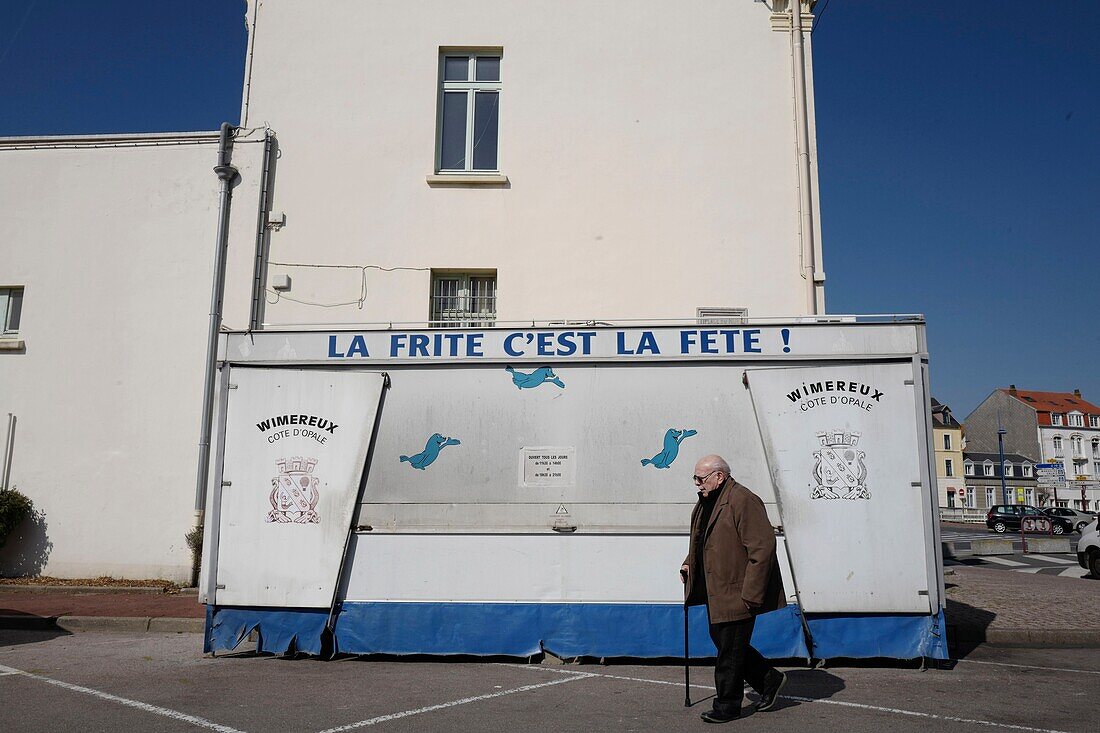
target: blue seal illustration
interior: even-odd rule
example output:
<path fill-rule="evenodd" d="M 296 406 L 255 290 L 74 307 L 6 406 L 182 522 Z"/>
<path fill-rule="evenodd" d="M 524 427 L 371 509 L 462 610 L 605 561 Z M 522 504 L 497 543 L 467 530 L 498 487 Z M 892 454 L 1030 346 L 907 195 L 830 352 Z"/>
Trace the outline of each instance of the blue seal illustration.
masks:
<path fill-rule="evenodd" d="M 400 455 L 400 462 L 408 462 L 414 469 L 423 470 L 434 462 L 443 448 L 452 445 L 461 445 L 460 440 L 453 438 L 445 437 L 438 433 L 435 433 L 428 439 L 422 452 L 412 456 Z"/>
<path fill-rule="evenodd" d="M 680 442 L 689 437 L 697 434 L 697 431 L 691 429 L 681 430 L 670 428 L 665 433 L 663 444 L 663 450 L 651 458 L 641 460 L 641 466 L 651 465 L 659 469 L 668 469 L 678 456 Z"/>
<path fill-rule="evenodd" d="M 537 387 L 545 383 L 552 383 L 561 388 L 565 387 L 564 383 L 555 374 L 552 368 L 548 367 L 543 367 L 536 369 L 528 374 L 515 370 L 511 365 L 505 368 L 512 376 L 513 383 L 520 389 L 529 389 Z"/>

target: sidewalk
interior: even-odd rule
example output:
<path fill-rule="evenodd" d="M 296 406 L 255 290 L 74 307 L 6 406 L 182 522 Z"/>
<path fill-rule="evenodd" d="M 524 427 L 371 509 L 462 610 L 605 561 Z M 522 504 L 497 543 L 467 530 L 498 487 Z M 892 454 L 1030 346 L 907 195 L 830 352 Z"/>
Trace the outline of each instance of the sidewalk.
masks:
<path fill-rule="evenodd" d="M 1100 647 L 1100 579 L 1073 579 L 1044 575 L 1026 574 L 974 567 L 956 566 L 945 570 L 947 605 L 945 613 L 949 643 L 980 642 L 1027 646 L 1066 645 Z"/>
<path fill-rule="evenodd" d="M 946 621 L 949 644 L 983 642 L 1024 646 L 1070 645 L 1100 647 L 1100 580 L 1081 580 L 962 566 L 946 570 L 947 600 Z M 0 628 L 60 628 L 71 631 L 88 629 L 202 633 L 205 612 L 194 591 L 169 594 L 151 589 L 49 588 L 0 585 Z"/>
<path fill-rule="evenodd" d="M 170 594 L 158 589 L 147 588 L 129 589 L 97 587 L 73 587 L 0 585 L 0 629 L 30 629 L 59 628 L 70 631 L 95 629 L 101 630 L 151 631 L 202 633 L 206 609 L 198 603 L 197 596 L 193 591 Z"/>

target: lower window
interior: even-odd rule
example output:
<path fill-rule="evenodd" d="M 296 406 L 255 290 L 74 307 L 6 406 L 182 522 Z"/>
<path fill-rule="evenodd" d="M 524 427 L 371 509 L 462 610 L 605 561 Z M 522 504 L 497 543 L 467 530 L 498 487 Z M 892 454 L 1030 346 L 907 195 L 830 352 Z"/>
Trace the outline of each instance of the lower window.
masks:
<path fill-rule="evenodd" d="M 465 273 L 433 272 L 430 311 L 430 326 L 435 327 L 473 327 L 494 325 L 496 320 L 496 292 L 497 280 L 495 270 L 478 273 Z"/>

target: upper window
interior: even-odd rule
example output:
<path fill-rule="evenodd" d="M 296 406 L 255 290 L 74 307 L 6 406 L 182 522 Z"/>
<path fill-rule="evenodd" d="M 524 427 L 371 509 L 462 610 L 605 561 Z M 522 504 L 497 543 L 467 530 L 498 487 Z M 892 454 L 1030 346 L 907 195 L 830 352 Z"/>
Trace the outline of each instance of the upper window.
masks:
<path fill-rule="evenodd" d="M 1053 447 L 1057 455 L 1061 455 L 1063 448 L 1063 440 L 1061 436 L 1054 436 L 1053 441 Z"/>
<path fill-rule="evenodd" d="M 968 461 L 964 463 L 964 471 L 967 476 L 974 476 L 974 465 Z"/>
<path fill-rule="evenodd" d="M 1032 477 L 1032 468 L 1031 464 L 1026 463 L 1021 465 L 1022 471 L 1022 475 L 1025 477 Z"/>
<path fill-rule="evenodd" d="M 20 287 L 0 288 L 0 325 L 2 325 L 2 336 L 12 336 L 18 334 L 21 316 L 24 289 Z"/>
<path fill-rule="evenodd" d="M 1068 416 L 1068 425 L 1072 427 L 1084 427 L 1084 416 L 1079 413 L 1069 413 Z"/>
<path fill-rule="evenodd" d="M 1100 416 L 1089 415 L 1089 426 L 1092 428 L 1096 428 L 1100 427 Z"/>
<path fill-rule="evenodd" d="M 952 450 L 952 444 L 951 435 L 946 432 L 943 436 L 943 446 L 944 450 L 948 451 Z"/>
<path fill-rule="evenodd" d="M 1061 414 L 1051 412 L 1051 421 L 1052 425 L 1059 426 L 1063 424 L 1063 417 Z"/>
<path fill-rule="evenodd" d="M 494 172 L 499 170 L 498 155 L 498 115 L 501 90 L 501 53 L 499 49 L 485 52 L 440 52 L 439 125 L 437 151 L 437 172 Z"/>
<path fill-rule="evenodd" d="M 496 318 L 496 272 L 491 272 L 478 274 L 458 273 L 433 273 L 430 321 L 433 327 L 460 327 L 493 326 Z"/>
<path fill-rule="evenodd" d="M 986 461 L 983 465 L 984 475 L 989 476 L 993 476 L 994 472 L 993 463 L 990 461 Z"/>

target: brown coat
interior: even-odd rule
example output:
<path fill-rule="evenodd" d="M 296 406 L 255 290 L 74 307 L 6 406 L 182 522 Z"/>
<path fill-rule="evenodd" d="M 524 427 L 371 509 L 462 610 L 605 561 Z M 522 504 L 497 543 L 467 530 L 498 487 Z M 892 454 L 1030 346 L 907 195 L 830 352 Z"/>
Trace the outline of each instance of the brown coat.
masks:
<path fill-rule="evenodd" d="M 710 624 L 748 619 L 753 615 L 783 608 L 786 604 L 776 553 L 775 537 L 762 500 L 730 477 L 721 487 L 707 527 L 699 528 L 700 504 L 696 504 L 692 514 L 691 542 L 685 564 L 689 567 L 685 590 L 689 605 L 707 604 Z M 696 589 L 693 576 L 697 571 L 695 553 L 696 539 L 701 531 L 705 533 L 703 564 L 706 575 L 706 598 L 702 597 L 702 588 Z"/>

